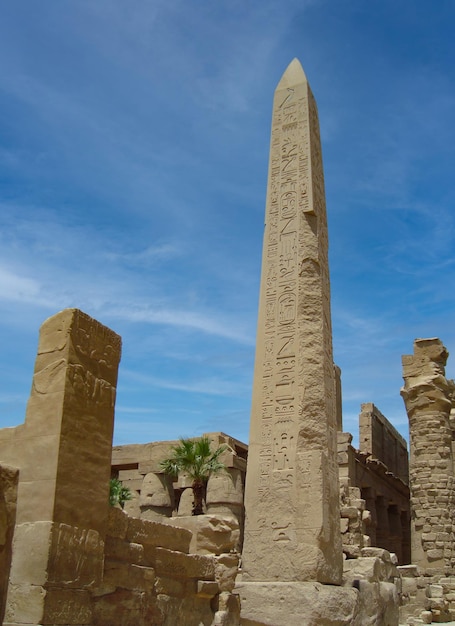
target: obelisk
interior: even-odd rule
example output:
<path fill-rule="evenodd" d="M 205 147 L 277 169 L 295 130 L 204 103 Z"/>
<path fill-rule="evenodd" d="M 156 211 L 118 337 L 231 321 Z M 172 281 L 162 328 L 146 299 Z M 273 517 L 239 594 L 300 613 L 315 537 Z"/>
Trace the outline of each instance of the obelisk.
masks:
<path fill-rule="evenodd" d="M 327 226 L 323 172 L 317 107 L 300 62 L 294 58 L 284 73 L 276 89 L 274 98 L 263 251 L 253 395 L 245 501 L 246 519 L 243 558 L 243 582 L 292 582 L 313 581 L 338 585 L 341 581 L 342 565 L 339 512 L 338 470 L 336 459 L 336 427 L 335 384 L 332 344 Z"/>

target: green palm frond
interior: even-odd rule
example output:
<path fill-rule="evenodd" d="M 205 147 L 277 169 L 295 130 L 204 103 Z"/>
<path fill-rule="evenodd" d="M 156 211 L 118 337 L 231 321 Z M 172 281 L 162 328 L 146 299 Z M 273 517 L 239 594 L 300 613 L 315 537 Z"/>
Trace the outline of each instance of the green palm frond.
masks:
<path fill-rule="evenodd" d="M 201 481 L 206 481 L 212 473 L 216 473 L 222 470 L 225 466 L 219 459 L 220 455 L 228 448 L 225 445 L 219 446 L 216 450 L 212 451 L 209 437 L 202 437 L 196 440 L 183 438 L 179 438 L 179 444 L 171 447 L 171 456 L 159 463 L 163 472 L 175 476 L 180 472 L 186 473 L 192 480 Z"/>

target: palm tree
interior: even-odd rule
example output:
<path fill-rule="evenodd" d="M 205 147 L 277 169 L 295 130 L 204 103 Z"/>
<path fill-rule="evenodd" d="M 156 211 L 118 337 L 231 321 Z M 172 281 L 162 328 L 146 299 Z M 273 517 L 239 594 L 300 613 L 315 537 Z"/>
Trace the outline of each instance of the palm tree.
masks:
<path fill-rule="evenodd" d="M 116 506 L 114 505 L 120 504 L 122 510 L 126 501 L 131 500 L 133 496 L 129 487 L 123 486 L 122 482 L 117 478 L 110 478 L 110 487 L 109 502 L 111 506 Z"/>
<path fill-rule="evenodd" d="M 171 447 L 172 455 L 160 463 L 160 467 L 164 473 L 177 477 L 180 471 L 186 473 L 192 481 L 193 499 L 194 497 L 192 515 L 203 515 L 203 501 L 205 486 L 210 475 L 219 472 L 225 468 L 224 464 L 219 460 L 220 455 L 227 449 L 226 445 L 219 446 L 216 450 L 212 451 L 210 444 L 210 440 L 207 435 L 195 440 L 183 438 L 179 438 L 180 444 Z"/>

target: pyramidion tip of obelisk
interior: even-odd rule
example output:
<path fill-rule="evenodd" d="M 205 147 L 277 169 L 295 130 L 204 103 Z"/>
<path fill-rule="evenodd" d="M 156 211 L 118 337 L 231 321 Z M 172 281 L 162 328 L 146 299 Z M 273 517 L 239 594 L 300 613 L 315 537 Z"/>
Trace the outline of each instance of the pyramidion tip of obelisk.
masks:
<path fill-rule="evenodd" d="M 277 86 L 277 89 L 285 88 L 299 83 L 303 83 L 307 82 L 307 78 L 300 62 L 296 57 L 290 63 L 283 74 Z"/>

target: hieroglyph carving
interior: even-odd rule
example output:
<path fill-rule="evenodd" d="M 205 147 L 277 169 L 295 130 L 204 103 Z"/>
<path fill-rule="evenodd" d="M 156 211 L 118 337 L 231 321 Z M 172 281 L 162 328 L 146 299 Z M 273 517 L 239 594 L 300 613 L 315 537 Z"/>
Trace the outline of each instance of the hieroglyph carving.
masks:
<path fill-rule="evenodd" d="M 334 501 L 327 479 L 337 488 L 337 472 L 335 451 L 334 380 L 331 335 L 327 232 L 322 161 L 316 105 L 299 62 L 295 59 L 286 71 L 275 93 L 272 128 L 258 328 L 247 491 L 246 552 L 250 539 L 253 544 L 259 534 L 264 542 L 292 543 L 298 530 L 307 529 L 313 537 L 327 541 L 334 532 L 325 526 L 324 515 L 315 514 L 309 492 L 315 485 L 315 471 L 329 474 L 321 480 L 322 505 L 326 510 Z M 314 450 L 320 450 L 324 459 L 312 460 L 311 471 L 305 472 L 307 446 Z M 290 579 L 306 578 L 300 564 L 296 563 Z M 247 572 L 262 569 L 264 577 L 268 575 L 260 563 L 255 567 L 247 558 Z M 296 554 L 289 554 L 290 562 Z M 277 572 L 272 578 L 279 579 Z"/>

